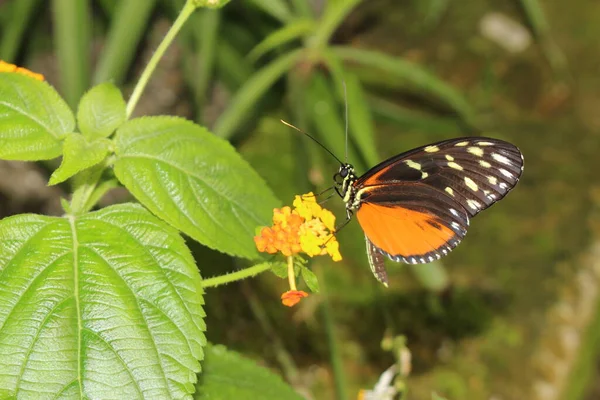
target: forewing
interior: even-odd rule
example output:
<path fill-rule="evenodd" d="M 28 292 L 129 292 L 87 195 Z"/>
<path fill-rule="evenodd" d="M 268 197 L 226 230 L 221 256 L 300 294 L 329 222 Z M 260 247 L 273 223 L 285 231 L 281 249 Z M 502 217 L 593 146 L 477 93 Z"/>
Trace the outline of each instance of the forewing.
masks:
<path fill-rule="evenodd" d="M 510 143 L 495 139 L 487 138 L 469 137 L 443 141 L 409 151 L 387 160 L 373 168 L 357 180 L 354 185 L 357 191 L 372 186 L 416 182 L 423 184 L 452 199 L 463 207 L 471 217 L 503 198 L 517 183 L 523 169 L 523 157 L 518 148 Z"/>

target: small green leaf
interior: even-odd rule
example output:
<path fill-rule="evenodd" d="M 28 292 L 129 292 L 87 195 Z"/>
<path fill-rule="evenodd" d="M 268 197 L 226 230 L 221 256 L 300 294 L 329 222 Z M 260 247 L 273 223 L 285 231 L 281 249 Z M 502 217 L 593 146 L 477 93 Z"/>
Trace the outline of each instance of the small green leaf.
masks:
<path fill-rule="evenodd" d="M 303 55 L 302 50 L 294 50 L 281 56 L 252 75 L 236 93 L 227 108 L 215 123 L 214 132 L 219 136 L 225 138 L 230 138 L 240 126 L 257 102 L 278 79 L 287 72 L 300 60 Z"/>
<path fill-rule="evenodd" d="M 359 151 L 368 165 L 376 165 L 380 160 L 376 149 L 374 127 L 373 119 L 370 108 L 358 77 L 354 74 L 344 70 L 343 64 L 337 55 L 329 50 L 323 51 L 324 59 L 328 66 L 333 76 L 334 84 L 338 89 L 340 97 L 348 111 L 348 122 L 350 129 L 349 134 L 356 144 Z M 346 91 L 344 91 L 343 82 L 346 86 Z"/>
<path fill-rule="evenodd" d="M 226 400 L 234 399 L 289 400 L 303 400 L 302 396 L 297 393 L 277 375 L 265 368 L 258 365 L 253 361 L 235 352 L 227 350 L 224 346 L 208 345 L 205 349 L 205 359 L 203 363 L 203 372 L 199 377 L 195 399 Z"/>
<path fill-rule="evenodd" d="M 281 28 L 271 33 L 262 40 L 259 44 L 254 47 L 248 55 L 248 59 L 254 62 L 270 51 L 281 46 L 286 43 L 302 37 L 314 31 L 315 21 L 310 19 L 299 19 L 288 23 Z"/>
<path fill-rule="evenodd" d="M 71 133 L 65 138 L 63 146 L 63 158 L 60 166 L 52 175 L 49 181 L 49 185 L 54 185 L 62 182 L 68 179 L 83 170 L 93 166 L 101 162 L 107 155 L 112 142 L 110 140 L 101 138 L 89 143 L 80 133 Z"/>
<path fill-rule="evenodd" d="M 273 262 L 271 268 L 271 272 L 277 276 L 281 278 L 287 278 L 288 274 L 288 268 L 286 263 L 284 262 Z"/>
<path fill-rule="evenodd" d="M 104 83 L 96 86 L 83 95 L 79 104 L 77 115 L 78 126 L 84 136 L 88 138 L 97 137 L 109 137 L 126 119 L 126 105 L 122 95 L 119 89 L 111 83 Z"/>
<path fill-rule="evenodd" d="M 249 4 L 250 2 L 267 14 L 280 21 L 281 22 L 287 22 L 292 18 L 292 14 L 286 1 L 284 0 L 249 0 Z"/>
<path fill-rule="evenodd" d="M 318 293 L 319 291 L 319 286 L 317 277 L 310 269 L 306 267 L 302 267 L 301 272 L 302 277 L 305 282 L 310 290 L 314 293 Z"/>
<path fill-rule="evenodd" d="M 63 137 L 74 130 L 75 122 L 72 112 L 64 101 L 52 87 L 46 83 L 24 75 L 2 72 L 0 76 L 0 159 L 13 160 L 35 161 L 56 158 L 61 154 Z"/>
<path fill-rule="evenodd" d="M 273 208 L 280 204 L 262 179 L 234 149 L 228 142 L 213 135 L 203 128 L 184 119 L 168 117 L 147 117 L 128 121 L 118 129 L 116 139 L 116 159 L 114 166 L 116 176 L 138 200 L 158 216 L 204 245 L 228 254 L 253 259 L 259 258 L 253 239 L 256 226 L 270 225 Z"/>
<path fill-rule="evenodd" d="M 9 394 L 27 397 L 68 398 L 105 398 L 126 399 L 149 398 L 188 398 L 193 391 L 205 344 L 203 298 L 200 277 L 192 256 L 184 241 L 174 229 L 152 215 L 140 205 L 122 204 L 81 216 L 51 217 L 28 214 L 7 218 L 0 222 L 0 236 L 4 242 L 0 249 L 0 356 L 0 386 L 3 398 Z"/>

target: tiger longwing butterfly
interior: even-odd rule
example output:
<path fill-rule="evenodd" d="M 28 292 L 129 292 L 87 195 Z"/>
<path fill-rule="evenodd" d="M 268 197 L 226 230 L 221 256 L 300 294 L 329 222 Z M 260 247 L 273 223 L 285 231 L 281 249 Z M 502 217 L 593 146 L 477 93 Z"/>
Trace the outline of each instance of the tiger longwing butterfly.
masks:
<path fill-rule="evenodd" d="M 385 255 L 394 261 L 415 264 L 432 262 L 447 254 L 458 245 L 466 233 L 471 218 L 501 199 L 516 185 L 523 170 L 523 155 L 516 146 L 500 140 L 481 137 L 466 137 L 442 141 L 414 149 L 393 157 L 377 165 L 358 178 L 351 164 L 341 163 L 339 170 L 334 176 L 335 189 L 346 205 L 348 220 L 355 214 L 365 234 L 368 259 L 372 271 L 376 278 L 387 286 L 387 275 L 384 264 Z"/>

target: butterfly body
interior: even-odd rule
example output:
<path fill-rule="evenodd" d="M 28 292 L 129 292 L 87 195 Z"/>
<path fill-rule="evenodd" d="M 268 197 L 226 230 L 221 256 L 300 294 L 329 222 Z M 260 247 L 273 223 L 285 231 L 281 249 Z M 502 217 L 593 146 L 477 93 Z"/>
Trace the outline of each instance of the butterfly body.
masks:
<path fill-rule="evenodd" d="M 387 285 L 387 276 L 381 255 L 387 256 L 394 261 L 415 264 L 432 262 L 447 254 L 458 245 L 466 233 L 471 218 L 504 197 L 517 183 L 523 169 L 523 157 L 518 148 L 510 143 L 495 139 L 479 137 L 468 137 L 448 140 L 420 147 L 398 155 L 382 162 L 358 178 L 351 164 L 343 163 L 334 178 L 337 192 L 345 203 L 348 220 L 355 214 L 365 234 L 369 263 L 376 278 Z"/>

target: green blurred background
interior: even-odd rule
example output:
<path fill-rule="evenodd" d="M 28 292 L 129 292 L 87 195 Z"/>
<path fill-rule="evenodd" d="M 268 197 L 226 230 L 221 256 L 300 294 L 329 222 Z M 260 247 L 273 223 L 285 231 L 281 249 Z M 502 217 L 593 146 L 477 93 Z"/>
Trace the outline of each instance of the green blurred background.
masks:
<path fill-rule="evenodd" d="M 600 118 L 600 3 L 585 1 L 529 0 L 454 2 L 447 0 L 308 0 L 234 0 L 218 11 L 199 11 L 193 16 L 159 66 L 137 108 L 136 115 L 173 114 L 189 117 L 232 142 L 265 179 L 285 205 L 291 203 L 294 194 L 329 187 L 337 163 L 314 143 L 278 122 L 281 117 L 308 131 L 343 158 L 345 149 L 343 81 L 348 86 L 349 158 L 360 174 L 380 160 L 422 144 L 458 136 L 483 134 L 515 142 L 525 155 L 525 172 L 519 185 L 505 200 L 475 219 L 464 242 L 440 263 L 413 267 L 389 262 L 390 288 L 385 289 L 370 275 L 359 225 L 354 221 L 338 235 L 344 260 L 338 264 L 316 259 L 312 264 L 323 290 L 292 309 L 281 306 L 278 299 L 287 283 L 269 273 L 244 282 L 209 290 L 206 295 L 208 339 L 239 351 L 280 373 L 309 399 L 355 398 L 359 388 L 370 388 L 395 359 L 380 347 L 383 337 L 404 334 L 412 355 L 412 372 L 407 381 L 410 399 L 430 399 L 433 391 L 450 399 L 600 399 L 600 297 L 600 207 L 599 150 Z M 0 58 L 43 73 L 74 107 L 82 93 L 93 84 L 111 80 L 129 94 L 142 69 L 181 8 L 183 0 L 0 0 Z M 44 185 L 53 165 L 0 162 L 0 216 L 30 211 L 59 214 L 58 198 L 67 188 L 49 188 Z M 190 242 L 203 277 L 230 272 L 247 265 Z M 326 205 L 343 218 L 343 204 L 334 198 Z M 119 201 L 125 194 L 116 192 L 104 202 Z"/>

